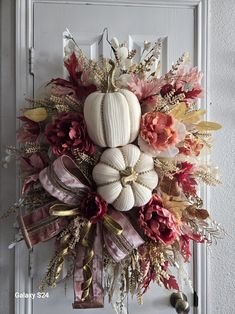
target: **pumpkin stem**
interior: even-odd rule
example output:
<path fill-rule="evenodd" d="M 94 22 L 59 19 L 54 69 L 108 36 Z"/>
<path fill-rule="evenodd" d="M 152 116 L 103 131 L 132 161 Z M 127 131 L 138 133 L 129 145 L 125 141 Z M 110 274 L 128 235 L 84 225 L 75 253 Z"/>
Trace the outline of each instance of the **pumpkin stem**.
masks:
<path fill-rule="evenodd" d="M 109 71 L 108 78 L 107 91 L 105 92 L 116 92 L 118 90 L 114 82 L 114 78 L 115 68 L 116 66 L 114 61 L 110 59 L 109 62 L 109 63 L 111 66 L 111 70 Z"/>
<path fill-rule="evenodd" d="M 123 186 L 126 186 L 128 183 L 136 181 L 138 177 L 138 173 L 135 171 L 133 167 L 129 167 L 120 174 L 122 175 L 121 182 Z"/>

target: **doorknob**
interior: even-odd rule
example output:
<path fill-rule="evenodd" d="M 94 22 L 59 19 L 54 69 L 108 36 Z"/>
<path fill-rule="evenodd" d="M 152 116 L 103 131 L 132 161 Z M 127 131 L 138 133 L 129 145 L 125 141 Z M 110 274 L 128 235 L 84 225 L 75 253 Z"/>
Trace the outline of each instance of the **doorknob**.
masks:
<path fill-rule="evenodd" d="M 184 293 L 180 292 L 176 293 L 172 293 L 170 299 L 170 301 L 171 305 L 175 308 L 177 313 L 180 314 L 184 314 L 189 313 L 190 309 L 189 303 L 187 301 L 187 297 Z"/>

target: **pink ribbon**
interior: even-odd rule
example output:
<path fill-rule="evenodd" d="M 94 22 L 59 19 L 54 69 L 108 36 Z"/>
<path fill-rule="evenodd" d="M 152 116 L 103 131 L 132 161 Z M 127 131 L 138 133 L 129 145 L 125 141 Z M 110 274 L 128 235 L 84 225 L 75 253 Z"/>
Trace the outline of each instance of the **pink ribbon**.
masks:
<path fill-rule="evenodd" d="M 83 197 L 85 192 L 90 190 L 88 186 L 89 183 L 81 172 L 76 164 L 69 156 L 63 155 L 54 161 L 52 165 L 42 170 L 39 174 L 39 179 L 42 185 L 47 192 L 62 202 L 66 204 L 73 205 L 78 205 Z"/>
<path fill-rule="evenodd" d="M 30 249 L 36 244 L 40 242 L 46 241 L 56 236 L 59 232 L 63 230 L 68 223 L 68 219 L 64 217 L 54 217 L 49 214 L 49 208 L 55 203 L 52 202 L 41 207 L 33 211 L 29 214 L 25 215 L 18 215 L 18 219 L 22 234 L 29 249 Z"/>
<path fill-rule="evenodd" d="M 136 231 L 130 222 L 127 217 L 120 212 L 113 209 L 110 209 L 108 213 L 122 228 L 123 230 L 122 234 L 118 236 L 113 233 L 108 232 L 104 232 L 104 241 L 107 249 L 109 253 L 116 262 L 119 262 L 132 252 L 136 248 L 143 244 L 145 242 Z"/>
<path fill-rule="evenodd" d="M 108 213 L 122 228 L 122 235 L 113 234 L 104 227 L 102 231 L 102 223 L 97 223 L 96 230 L 96 234 L 93 245 L 94 255 L 92 263 L 92 287 L 90 295 L 85 301 L 81 300 L 83 277 L 83 264 L 85 249 L 82 245 L 78 245 L 75 263 L 74 278 L 74 299 L 73 308 L 98 308 L 103 307 L 104 301 L 102 282 L 103 262 L 103 241 L 105 242 L 108 252 L 115 261 L 119 262 L 131 253 L 133 250 L 145 242 L 135 230 L 126 216 L 120 212 L 111 208 Z M 79 205 L 86 192 L 90 190 L 88 186 L 89 183 L 73 160 L 69 157 L 65 155 L 55 160 L 51 166 L 42 170 L 39 175 L 40 182 L 47 192 L 65 204 L 74 205 Z M 28 231 L 34 222 L 33 215 L 34 211 L 31 215 L 25 216 L 19 218 L 22 231 L 29 248 L 41 241 L 45 241 L 59 233 L 63 229 L 67 222 L 67 218 L 59 218 L 56 223 L 44 225 L 42 233 L 36 233 L 32 237 Z M 44 218 L 49 216 L 48 208 L 53 204 L 50 203 L 35 211 L 35 220 L 39 225 Z"/>
<path fill-rule="evenodd" d="M 83 269 L 83 261 L 85 253 L 85 248 L 80 245 L 78 251 L 80 252 L 77 255 L 75 263 L 74 280 L 74 299 L 73 308 L 77 309 L 80 308 L 102 308 L 104 305 L 104 296 L 102 284 L 103 276 L 103 256 L 102 233 L 101 228 L 102 230 L 102 225 L 98 223 L 96 227 L 96 234 L 93 246 L 94 256 L 92 263 L 92 271 L 93 277 L 91 291 L 91 295 L 84 301 L 82 301 L 82 283 L 84 282 Z"/>

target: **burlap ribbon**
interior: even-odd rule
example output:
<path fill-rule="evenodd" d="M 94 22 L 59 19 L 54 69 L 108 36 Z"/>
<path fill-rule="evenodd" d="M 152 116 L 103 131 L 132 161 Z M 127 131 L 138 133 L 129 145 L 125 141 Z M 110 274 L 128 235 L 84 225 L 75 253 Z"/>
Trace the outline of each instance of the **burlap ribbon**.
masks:
<path fill-rule="evenodd" d="M 102 282 L 103 262 L 103 243 L 105 243 L 110 255 L 116 262 L 120 262 L 124 258 L 131 253 L 133 249 L 144 243 L 143 240 L 132 226 L 127 217 L 123 214 L 113 209 L 109 209 L 103 220 L 95 225 L 87 224 L 83 230 L 85 234 L 82 235 L 81 240 L 76 247 L 76 256 L 74 272 L 74 308 L 96 308 L 103 307 L 104 299 Z M 19 217 L 20 225 L 26 242 L 30 248 L 39 242 L 48 240 L 58 234 L 68 223 L 69 217 L 74 216 L 79 214 L 79 205 L 84 196 L 90 189 L 88 185 L 89 183 L 73 160 L 69 157 L 64 155 L 55 160 L 51 166 L 42 170 L 39 175 L 40 181 L 45 190 L 62 203 L 53 202 L 32 212 L 31 214 Z M 61 242 L 62 247 L 61 251 L 66 253 L 59 256 L 60 260 L 60 268 L 63 261 L 68 251 L 65 247 L 66 241 Z"/>

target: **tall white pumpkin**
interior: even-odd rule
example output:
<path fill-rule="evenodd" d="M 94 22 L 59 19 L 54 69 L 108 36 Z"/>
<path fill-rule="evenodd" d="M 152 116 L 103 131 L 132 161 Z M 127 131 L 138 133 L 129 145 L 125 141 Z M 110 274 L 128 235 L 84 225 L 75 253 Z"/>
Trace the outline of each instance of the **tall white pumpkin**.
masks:
<path fill-rule="evenodd" d="M 141 115 L 141 110 L 139 102 L 136 96 L 130 91 L 123 89 L 117 89 L 114 83 L 113 74 L 114 76 L 115 64 L 111 59 L 110 63 L 112 67 L 109 75 L 107 87 L 107 92 L 103 93 L 99 91 L 92 93 L 86 98 L 84 106 L 84 115 L 87 127 L 88 133 L 93 142 L 102 147 L 114 147 L 123 146 L 134 141 L 138 135 L 139 131 Z"/>
<path fill-rule="evenodd" d="M 114 208 L 121 211 L 127 211 L 136 206 L 143 206 L 149 201 L 152 196 L 152 190 L 158 185 L 158 176 L 154 168 L 154 163 L 152 157 L 146 154 L 141 152 L 139 148 L 132 144 L 130 144 L 123 147 L 106 149 L 101 156 L 99 163 L 93 168 L 93 178 L 97 185 L 97 191 L 106 202 L 113 205 Z"/>

